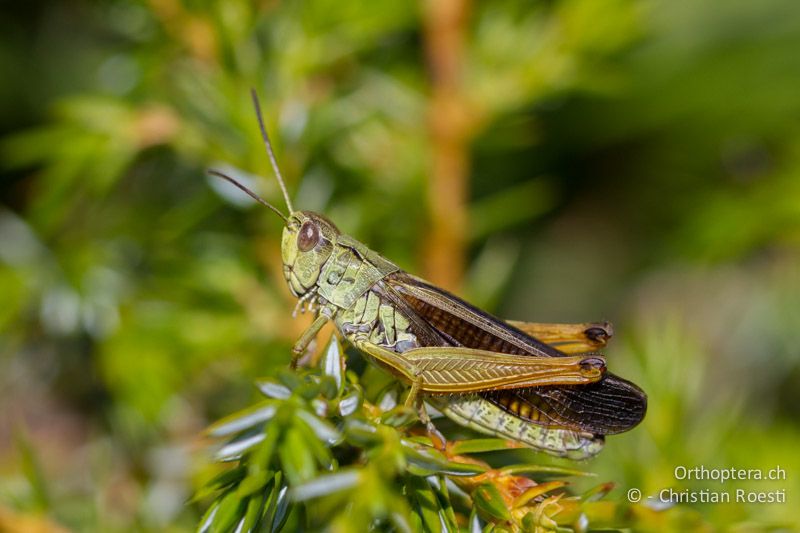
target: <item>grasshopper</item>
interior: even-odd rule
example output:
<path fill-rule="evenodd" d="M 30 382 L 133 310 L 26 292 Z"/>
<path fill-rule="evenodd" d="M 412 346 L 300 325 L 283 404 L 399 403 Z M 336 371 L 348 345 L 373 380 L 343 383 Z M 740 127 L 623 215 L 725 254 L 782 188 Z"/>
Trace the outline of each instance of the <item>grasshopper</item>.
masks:
<path fill-rule="evenodd" d="M 424 400 L 456 422 L 486 434 L 510 439 L 546 453 L 578 459 L 591 457 L 602 449 L 605 435 L 627 431 L 644 419 L 647 395 L 634 384 L 607 372 L 604 357 L 596 352 L 612 336 L 611 324 L 544 324 L 504 321 L 488 314 L 453 295 L 400 269 L 397 265 L 341 231 L 322 214 L 294 209 L 275 157 L 261 113 L 258 97 L 253 89 L 252 98 L 265 147 L 289 212 L 288 216 L 227 175 L 211 169 L 209 173 L 227 180 L 278 215 L 284 222 L 281 246 L 284 276 L 300 310 L 308 307 L 317 313 L 315 319 L 293 346 L 292 368 L 327 321 L 332 321 L 340 334 L 367 357 L 411 386 L 404 404 L 418 408 L 421 418 L 433 435 L 437 434 L 425 410 Z"/>

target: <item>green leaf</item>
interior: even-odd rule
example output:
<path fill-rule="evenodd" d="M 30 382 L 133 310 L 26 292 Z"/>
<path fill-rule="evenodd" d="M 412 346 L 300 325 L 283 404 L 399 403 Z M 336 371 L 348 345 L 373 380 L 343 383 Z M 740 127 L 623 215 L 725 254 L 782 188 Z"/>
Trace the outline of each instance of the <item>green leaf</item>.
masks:
<path fill-rule="evenodd" d="M 409 520 L 413 516 L 405 514 L 402 514 L 398 512 L 392 512 L 389 517 L 392 524 L 400 533 L 413 533 L 414 529 L 413 529 Z"/>
<path fill-rule="evenodd" d="M 245 513 L 239 531 L 246 533 L 253 530 L 259 519 L 264 508 L 265 500 L 265 495 L 256 495 L 249 499 Z"/>
<path fill-rule="evenodd" d="M 368 447 L 381 443 L 381 438 L 375 426 L 363 420 L 347 419 L 344 429 L 345 435 L 349 443 L 358 446 Z"/>
<path fill-rule="evenodd" d="M 314 476 L 316 469 L 313 454 L 306 443 L 301 432 L 298 428 L 293 426 L 287 430 L 282 444 L 279 448 L 278 453 L 285 473 L 291 485 L 298 485 L 309 480 Z"/>
<path fill-rule="evenodd" d="M 345 417 L 349 416 L 355 412 L 361 407 L 362 397 L 360 391 L 356 390 L 339 400 L 338 407 L 340 416 Z"/>
<path fill-rule="evenodd" d="M 293 501 L 303 501 L 328 495 L 338 492 L 351 489 L 359 483 L 360 477 L 360 472 L 355 469 L 350 469 L 346 470 L 342 470 L 334 474 L 323 475 L 297 486 L 292 489 L 290 494 Z"/>
<path fill-rule="evenodd" d="M 332 425 L 306 411 L 301 410 L 297 412 L 297 417 L 311 429 L 318 439 L 330 445 L 332 445 L 340 440 L 342 436 Z"/>
<path fill-rule="evenodd" d="M 582 500 L 586 502 L 598 501 L 604 497 L 615 487 L 615 483 L 611 482 L 606 482 L 593 487 L 588 490 L 581 495 Z"/>
<path fill-rule="evenodd" d="M 262 527 L 260 529 L 267 531 L 273 531 L 272 526 L 274 521 L 278 503 L 278 498 L 282 484 L 283 477 L 281 472 L 277 471 L 275 476 L 271 482 L 267 486 L 265 493 L 264 511 L 260 522 Z"/>
<path fill-rule="evenodd" d="M 322 376 L 319 382 L 320 386 L 320 392 L 325 399 L 331 400 L 337 397 L 340 393 L 340 389 L 333 378 L 329 376 Z"/>
<path fill-rule="evenodd" d="M 333 335 L 323 356 L 320 362 L 320 367 L 325 374 L 333 378 L 340 395 L 342 393 L 344 385 L 344 374 L 345 368 L 344 359 L 344 355 L 336 335 Z"/>
<path fill-rule="evenodd" d="M 248 466 L 252 469 L 254 467 L 266 470 L 269 468 L 275 447 L 281 435 L 281 426 L 277 420 L 271 420 L 265 427 L 263 431 L 264 437 L 263 441 L 254 449 L 250 458 Z"/>
<path fill-rule="evenodd" d="M 287 369 L 283 369 L 277 373 L 278 380 L 291 390 L 293 390 L 300 386 L 302 383 L 300 376 L 295 372 L 291 371 Z"/>
<path fill-rule="evenodd" d="M 276 531 L 280 530 L 288 517 L 289 501 L 288 490 L 290 489 L 286 486 L 282 486 L 277 494 L 274 518 L 272 522 L 272 531 Z"/>
<path fill-rule="evenodd" d="M 248 474 L 236 488 L 236 493 L 243 498 L 263 488 L 274 476 L 274 471 L 257 470 L 256 471 Z"/>
<path fill-rule="evenodd" d="M 217 451 L 214 457 L 219 461 L 230 461 L 238 459 L 247 451 L 266 439 L 264 433 L 255 433 L 257 434 L 242 435 L 232 440 Z"/>
<path fill-rule="evenodd" d="M 287 399 L 291 396 L 291 390 L 286 386 L 267 380 L 266 380 L 256 382 L 256 385 L 260 392 L 269 398 L 278 399 L 280 400 Z"/>
<path fill-rule="evenodd" d="M 529 531 L 534 532 L 538 529 L 537 526 L 535 517 L 533 512 L 527 512 L 523 517 L 522 522 L 522 526 L 524 531 Z"/>
<path fill-rule="evenodd" d="M 589 472 L 557 466 L 528 464 L 520 464 L 507 466 L 500 469 L 502 473 L 511 475 L 536 473 L 543 474 L 548 474 L 564 476 L 592 477 L 597 474 Z"/>
<path fill-rule="evenodd" d="M 479 438 L 459 441 L 450 444 L 450 449 L 451 453 L 458 455 L 487 452 L 499 451 L 519 448 L 519 446 L 505 439 L 493 438 Z"/>
<path fill-rule="evenodd" d="M 260 403 L 252 407 L 228 416 L 214 423 L 206 430 L 208 434 L 214 437 L 219 437 L 234 434 L 269 420 L 274 416 L 277 410 L 276 402 L 268 400 Z"/>
<path fill-rule="evenodd" d="M 443 518 L 449 531 L 456 531 L 458 528 L 454 510 L 451 502 L 446 478 L 443 476 L 439 476 L 435 478 L 428 478 L 428 483 L 433 486 L 441 507 L 443 514 L 444 512 Z"/>
<path fill-rule="evenodd" d="M 209 481 L 199 490 L 195 494 L 189 502 L 195 502 L 201 500 L 214 493 L 227 488 L 243 479 L 247 473 L 247 469 L 241 465 L 234 468 L 230 468 L 220 473 Z"/>
<path fill-rule="evenodd" d="M 468 533 L 481 533 L 481 527 L 480 520 L 477 513 L 477 509 L 473 505 L 470 509 L 470 513 L 468 521 Z"/>
<path fill-rule="evenodd" d="M 483 483 L 472 492 L 473 501 L 479 512 L 481 512 L 487 517 L 497 520 L 497 519 L 505 521 L 512 518 L 499 491 L 493 484 L 487 483 Z"/>
<path fill-rule="evenodd" d="M 407 483 L 426 531 L 437 533 L 443 531 L 443 524 L 440 515 L 441 510 L 436 496 L 430 486 L 421 477 L 409 476 Z"/>
<path fill-rule="evenodd" d="M 415 409 L 401 405 L 385 412 L 381 416 L 381 423 L 397 428 L 407 427 L 420 419 Z"/>
<path fill-rule="evenodd" d="M 211 531 L 226 531 L 230 530 L 232 525 L 240 519 L 245 508 L 245 502 L 233 491 L 225 495 L 220 502 L 218 508 L 212 517 L 211 526 Z"/>
<path fill-rule="evenodd" d="M 298 418 L 295 424 L 295 428 L 303 434 L 303 439 L 306 444 L 313 454 L 318 464 L 322 466 L 325 470 L 330 470 L 334 468 L 335 462 L 331 448 L 326 442 L 320 440 L 315 434 L 311 428 Z"/>
<path fill-rule="evenodd" d="M 300 386 L 296 388 L 294 392 L 306 401 L 310 401 L 314 399 L 321 394 L 322 386 L 318 380 L 308 380 Z"/>
<path fill-rule="evenodd" d="M 456 476 L 472 476 L 486 472 L 485 467 L 472 464 L 459 463 L 448 460 L 444 454 L 430 447 L 417 446 L 403 440 L 404 453 L 408 462 L 408 468 L 409 472 L 415 475 L 427 476 L 434 474 L 444 474 Z"/>
<path fill-rule="evenodd" d="M 220 505 L 220 501 L 216 501 L 211 505 L 203 515 L 200 521 L 197 529 L 197 533 L 206 533 L 210 531 L 216 514 Z"/>

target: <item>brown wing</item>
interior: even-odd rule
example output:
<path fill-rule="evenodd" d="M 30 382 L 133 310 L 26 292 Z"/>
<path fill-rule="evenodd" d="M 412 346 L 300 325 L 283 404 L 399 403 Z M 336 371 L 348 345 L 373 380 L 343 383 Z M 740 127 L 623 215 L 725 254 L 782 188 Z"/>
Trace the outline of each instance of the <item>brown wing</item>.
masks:
<path fill-rule="evenodd" d="M 421 342 L 489 350 L 499 353 L 545 357 L 559 357 L 565 354 L 446 292 L 404 272 L 397 272 L 384 279 L 385 294 L 398 305 L 406 308 L 422 319 L 413 321 L 412 326 Z M 634 384 L 607 372 L 603 379 L 591 385 L 534 387 L 525 389 L 480 393 L 485 399 L 535 424 L 586 431 L 599 435 L 614 434 L 629 430 L 642 420 L 646 411 L 646 394 Z"/>

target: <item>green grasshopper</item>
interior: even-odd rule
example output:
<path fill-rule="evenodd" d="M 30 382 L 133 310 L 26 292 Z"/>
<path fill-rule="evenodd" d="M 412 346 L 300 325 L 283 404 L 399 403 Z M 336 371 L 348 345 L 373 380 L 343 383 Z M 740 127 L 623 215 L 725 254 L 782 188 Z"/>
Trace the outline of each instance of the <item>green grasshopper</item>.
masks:
<path fill-rule="evenodd" d="M 647 395 L 637 386 L 606 371 L 605 358 L 596 352 L 612 335 L 610 324 L 543 324 L 502 321 L 449 293 L 401 270 L 398 266 L 341 231 L 330 220 L 315 212 L 294 210 L 277 162 L 261 114 L 257 93 L 251 92 L 264 144 L 289 212 L 288 216 L 227 175 L 211 169 L 209 173 L 227 180 L 281 217 L 285 224 L 281 244 L 284 276 L 301 309 L 308 308 L 316 312 L 316 318 L 293 346 L 292 368 L 327 321 L 332 321 L 340 334 L 371 360 L 411 386 L 404 404 L 419 408 L 421 418 L 431 432 L 436 432 L 425 410 L 423 399 L 456 422 L 483 433 L 510 439 L 550 454 L 578 459 L 590 457 L 601 451 L 605 435 L 627 431 L 644 419 Z"/>

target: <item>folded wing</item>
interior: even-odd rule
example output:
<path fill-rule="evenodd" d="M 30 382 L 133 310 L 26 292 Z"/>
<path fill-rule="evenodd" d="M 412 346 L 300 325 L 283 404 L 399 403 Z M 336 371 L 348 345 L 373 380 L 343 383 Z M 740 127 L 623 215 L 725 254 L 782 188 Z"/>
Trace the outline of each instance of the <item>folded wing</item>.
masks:
<path fill-rule="evenodd" d="M 624 432 L 637 425 L 644 417 L 646 410 L 646 394 L 635 384 L 607 372 L 602 380 L 589 385 L 569 386 L 547 386 L 501 391 L 494 391 L 479 393 L 487 400 L 529 422 L 547 427 L 578 430 L 603 435 Z M 565 354 L 473 306 L 453 295 L 404 272 L 397 272 L 384 279 L 386 296 L 399 306 L 408 308 L 423 320 L 415 320 L 412 325 L 417 335 L 428 344 L 462 346 L 512 355 L 526 355 L 536 357 L 561 357 Z"/>

